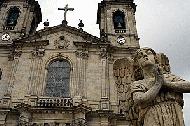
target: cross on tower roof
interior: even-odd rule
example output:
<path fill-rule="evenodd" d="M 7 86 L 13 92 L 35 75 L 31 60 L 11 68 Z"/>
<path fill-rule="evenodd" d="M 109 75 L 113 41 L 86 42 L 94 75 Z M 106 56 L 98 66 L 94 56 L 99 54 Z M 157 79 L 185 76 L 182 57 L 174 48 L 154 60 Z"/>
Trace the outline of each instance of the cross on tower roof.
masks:
<path fill-rule="evenodd" d="M 64 14 L 64 21 L 67 22 L 66 19 L 66 15 L 68 11 L 73 11 L 75 9 L 73 8 L 69 8 L 67 3 L 66 6 L 63 8 L 58 8 L 58 10 L 64 10 L 65 11 Z"/>

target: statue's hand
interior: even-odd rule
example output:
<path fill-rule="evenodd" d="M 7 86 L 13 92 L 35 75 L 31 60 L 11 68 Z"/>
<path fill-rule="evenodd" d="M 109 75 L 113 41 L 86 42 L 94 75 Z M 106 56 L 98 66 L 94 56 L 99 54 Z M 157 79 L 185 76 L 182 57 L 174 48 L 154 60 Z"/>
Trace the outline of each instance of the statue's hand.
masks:
<path fill-rule="evenodd" d="M 155 65 L 154 71 L 155 77 L 155 84 L 161 85 L 159 84 L 163 85 L 165 81 L 163 73 L 162 74 L 161 70 L 158 65 Z"/>

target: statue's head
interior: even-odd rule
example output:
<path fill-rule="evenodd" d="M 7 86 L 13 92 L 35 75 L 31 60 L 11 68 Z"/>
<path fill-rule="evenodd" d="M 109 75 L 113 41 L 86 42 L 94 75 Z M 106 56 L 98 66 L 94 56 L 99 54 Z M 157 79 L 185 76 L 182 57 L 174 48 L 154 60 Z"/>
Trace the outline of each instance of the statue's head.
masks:
<path fill-rule="evenodd" d="M 151 65 L 158 64 L 157 58 L 156 57 L 156 53 L 153 49 L 149 48 L 140 48 L 142 49 L 138 49 L 135 55 L 134 62 L 138 64 L 141 68 L 148 66 L 146 65 Z"/>
<path fill-rule="evenodd" d="M 158 65 L 160 70 L 163 74 L 166 74 L 171 73 L 170 68 L 169 60 L 167 56 L 162 53 L 156 53 L 153 49 L 149 48 L 145 47 L 147 48 L 142 48 L 137 50 L 134 56 L 134 66 L 135 76 L 135 80 L 143 79 L 143 76 L 142 71 L 143 67 L 154 65 Z"/>
<path fill-rule="evenodd" d="M 156 53 L 153 49 L 149 48 L 145 47 L 147 48 L 142 48 L 137 50 L 134 56 L 134 62 L 135 76 L 135 80 L 143 79 L 144 78 L 143 75 L 142 69 L 149 67 L 151 68 L 153 65 L 158 64 L 158 62 L 157 58 Z"/>

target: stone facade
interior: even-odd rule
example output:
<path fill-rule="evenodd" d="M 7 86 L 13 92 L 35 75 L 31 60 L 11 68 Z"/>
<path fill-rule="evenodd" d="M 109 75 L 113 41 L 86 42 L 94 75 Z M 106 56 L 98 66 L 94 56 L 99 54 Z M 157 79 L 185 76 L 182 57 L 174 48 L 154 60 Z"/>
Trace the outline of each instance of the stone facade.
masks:
<path fill-rule="evenodd" d="M 23 125 L 26 126 L 30 125 L 35 126 L 86 126 L 132 126 L 136 120 L 135 115 L 130 115 L 129 108 L 130 99 L 129 86 L 134 80 L 134 74 L 132 60 L 132 56 L 139 47 L 139 39 L 137 34 L 135 16 L 136 6 L 132 0 L 104 0 L 99 4 L 98 13 L 98 18 L 97 22 L 99 25 L 101 37 L 99 38 L 79 29 L 63 24 L 52 27 L 46 27 L 40 31 L 36 31 L 36 27 L 41 20 L 41 11 L 38 3 L 34 0 L 8 0 L 0 3 L 1 7 L 0 16 L 0 37 L 6 33 L 10 38 L 0 40 L 0 68 L 1 73 L 0 82 L 0 125 L 13 126 Z M 68 83 L 68 88 L 69 96 L 65 97 L 49 96 L 46 91 L 48 80 L 53 84 Z M 69 65 L 69 81 L 65 82 L 65 78 L 58 76 L 59 72 L 51 73 L 50 66 L 55 61 L 60 62 L 66 61 Z M 20 10 L 17 22 L 13 29 L 7 29 L 8 24 L 6 22 L 10 8 L 15 6 Z M 54 85 L 51 93 L 55 96 L 56 91 L 63 91 Z M 66 67 L 56 67 L 59 70 Z"/>

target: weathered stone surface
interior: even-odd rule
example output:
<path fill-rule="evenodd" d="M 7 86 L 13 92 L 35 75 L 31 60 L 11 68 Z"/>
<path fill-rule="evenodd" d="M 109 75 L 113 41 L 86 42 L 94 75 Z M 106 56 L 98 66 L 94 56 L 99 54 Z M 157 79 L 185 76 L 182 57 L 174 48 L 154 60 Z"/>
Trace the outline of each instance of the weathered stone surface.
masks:
<path fill-rule="evenodd" d="M 183 92 L 189 92 L 189 87 L 184 84 L 188 83 L 170 73 L 169 59 L 163 54 L 156 54 L 157 64 L 161 66 L 161 70 L 165 76 L 163 77 L 158 73 L 152 75 L 156 75 L 156 80 L 148 78 L 147 80 L 141 80 L 143 76 L 138 66 L 134 64 L 133 56 L 139 47 L 139 40 L 136 28 L 135 13 L 136 7 L 132 0 L 128 1 L 103 0 L 99 5 L 98 14 L 98 23 L 100 27 L 101 37 L 99 38 L 79 29 L 69 26 L 65 23 L 54 27 L 47 27 L 37 32 L 36 28 L 41 19 L 41 11 L 38 3 L 34 0 L 27 1 L 23 0 L 10 0 L 1 2 L 0 10 L 0 36 L 6 33 L 10 35 L 11 39 L 6 41 L 0 39 L 0 125 L 13 126 L 21 125 L 46 126 L 73 126 L 77 125 L 98 126 L 137 126 L 140 118 L 145 124 L 149 122 L 150 126 L 158 120 L 150 121 L 149 115 L 151 111 L 154 114 L 162 109 L 165 110 L 176 110 L 173 116 L 164 115 L 170 118 L 174 116 L 180 117 L 179 126 L 183 124 L 181 116 L 182 98 L 181 96 Z M 160 106 L 156 112 L 152 110 L 143 117 L 139 117 L 139 112 L 145 112 L 145 108 L 138 110 L 136 105 L 139 105 L 138 100 L 131 96 L 131 93 L 139 93 L 132 89 L 138 82 L 145 87 L 147 83 L 153 84 L 157 81 L 157 88 L 149 94 L 154 94 L 154 98 L 160 97 L 160 102 L 167 103 Z M 16 26 L 12 29 L 5 29 L 7 13 L 9 9 L 14 6 L 20 7 L 20 14 Z M 56 72 L 63 71 L 65 65 L 55 65 L 57 71 L 49 76 L 51 71 L 49 65 L 60 61 L 68 61 L 63 63 L 67 63 L 67 75 L 63 72 Z M 182 86 L 177 87 L 180 93 L 174 92 L 174 95 L 171 91 L 175 89 L 177 84 Z M 157 94 L 161 94 L 170 99 L 167 101 Z M 160 89 L 162 86 L 170 89 L 167 91 Z M 149 104 L 142 101 L 142 106 L 149 106 Z M 167 121 L 168 126 L 176 120 Z M 67 83 L 67 89 L 64 89 L 62 84 Z M 163 78 L 172 83 L 164 83 Z M 153 96 L 150 95 L 148 101 L 152 101 Z M 58 95 L 63 93 L 67 91 L 67 95 Z M 149 87 L 142 91 L 147 92 Z M 112 13 L 116 13 L 114 18 Z M 171 108 L 170 104 L 174 105 Z"/>
<path fill-rule="evenodd" d="M 137 71 L 141 71 L 139 75 L 135 77 L 139 77 L 131 84 L 131 91 L 132 95 L 131 95 L 134 102 L 133 106 L 138 110 L 138 125 L 149 126 L 170 126 L 174 125 L 179 126 L 184 126 L 183 115 L 182 111 L 183 105 L 183 93 L 190 92 L 190 82 L 188 82 L 179 78 L 174 75 L 172 75 L 169 69 L 165 69 L 165 65 L 169 65 L 169 63 L 167 57 L 162 54 L 163 57 L 161 61 L 160 59 L 152 49 L 148 48 L 144 48 L 137 50 L 135 57 L 134 62 L 139 70 Z M 167 61 L 164 65 L 162 61 Z M 138 76 L 141 75 L 140 77 Z"/>

